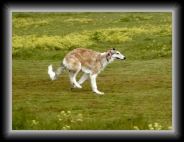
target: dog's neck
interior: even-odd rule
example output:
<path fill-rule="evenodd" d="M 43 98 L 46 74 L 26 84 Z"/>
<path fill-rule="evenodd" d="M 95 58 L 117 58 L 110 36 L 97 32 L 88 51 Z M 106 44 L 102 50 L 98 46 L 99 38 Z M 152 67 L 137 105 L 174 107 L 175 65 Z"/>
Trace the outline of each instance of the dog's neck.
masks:
<path fill-rule="evenodd" d="M 110 63 L 115 60 L 113 59 L 115 58 L 109 58 L 108 52 L 103 52 L 105 53 L 101 53 L 101 58 L 103 67 L 105 67 Z"/>

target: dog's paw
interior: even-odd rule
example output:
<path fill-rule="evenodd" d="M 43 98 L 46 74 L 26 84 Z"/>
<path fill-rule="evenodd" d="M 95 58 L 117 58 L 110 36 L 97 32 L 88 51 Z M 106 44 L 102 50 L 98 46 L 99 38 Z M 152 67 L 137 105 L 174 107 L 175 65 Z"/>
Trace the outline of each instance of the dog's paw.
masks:
<path fill-rule="evenodd" d="M 104 95 L 104 92 L 100 92 L 96 94 L 103 95 Z"/>
<path fill-rule="evenodd" d="M 76 85 L 77 88 L 82 88 L 82 86 L 80 85 Z"/>
<path fill-rule="evenodd" d="M 73 83 L 71 86 L 71 89 L 78 88 L 82 88 L 82 86 L 81 85 L 77 83 Z"/>
<path fill-rule="evenodd" d="M 104 95 L 104 92 L 101 92 L 97 90 L 93 90 L 94 93 L 95 91 L 95 93 L 100 95 Z"/>

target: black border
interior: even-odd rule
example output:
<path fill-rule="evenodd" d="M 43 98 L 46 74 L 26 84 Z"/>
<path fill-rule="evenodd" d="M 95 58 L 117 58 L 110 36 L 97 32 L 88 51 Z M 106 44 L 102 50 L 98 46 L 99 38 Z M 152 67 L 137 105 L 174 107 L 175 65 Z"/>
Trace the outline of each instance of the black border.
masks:
<path fill-rule="evenodd" d="M 1 18 L 3 35 L 1 36 L 3 40 L 3 56 L 2 54 L 3 60 L 3 78 L 3 99 L 1 99 L 2 103 L 3 113 L 1 116 L 3 116 L 3 130 L 1 134 L 4 140 L 25 140 L 44 139 L 49 140 L 60 139 L 75 139 L 73 140 L 82 139 L 106 139 L 110 140 L 119 139 L 127 139 L 131 140 L 135 139 L 160 140 L 179 140 L 183 138 L 181 132 L 182 124 L 182 118 L 179 112 L 180 108 L 180 100 L 181 100 L 179 95 L 180 91 L 180 87 L 178 83 L 179 78 L 181 78 L 180 69 L 178 69 L 181 57 L 180 46 L 182 36 L 179 36 L 179 34 L 182 30 L 182 2 L 178 1 L 174 2 L 153 2 L 149 1 L 148 3 L 144 2 L 137 2 L 137 3 L 129 1 L 130 2 L 106 3 L 83 3 L 77 2 L 77 3 L 47 2 L 42 3 L 36 2 L 37 3 L 27 1 L 21 2 L 8 1 L 1 4 Z M 12 12 L 23 12 L 21 11 L 32 12 L 97 12 L 136 12 L 172 12 L 173 17 L 172 24 L 173 28 L 172 57 L 172 81 L 173 79 L 172 86 L 173 86 L 172 93 L 173 104 L 172 108 L 173 112 L 173 127 L 172 125 L 173 130 L 161 131 L 82 131 L 84 130 L 76 131 L 25 131 L 17 130 L 19 131 L 12 130 L 11 114 L 12 80 L 12 66 L 11 35 L 11 29 L 12 31 L 11 22 L 11 16 Z"/>

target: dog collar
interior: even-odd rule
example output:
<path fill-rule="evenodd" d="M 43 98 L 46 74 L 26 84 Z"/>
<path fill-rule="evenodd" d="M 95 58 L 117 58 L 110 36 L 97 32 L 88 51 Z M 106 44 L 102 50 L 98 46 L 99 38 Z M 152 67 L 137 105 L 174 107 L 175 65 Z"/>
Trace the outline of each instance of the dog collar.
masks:
<path fill-rule="evenodd" d="M 109 62 L 108 56 L 109 52 L 108 54 L 107 52 L 106 57 L 107 62 Z"/>

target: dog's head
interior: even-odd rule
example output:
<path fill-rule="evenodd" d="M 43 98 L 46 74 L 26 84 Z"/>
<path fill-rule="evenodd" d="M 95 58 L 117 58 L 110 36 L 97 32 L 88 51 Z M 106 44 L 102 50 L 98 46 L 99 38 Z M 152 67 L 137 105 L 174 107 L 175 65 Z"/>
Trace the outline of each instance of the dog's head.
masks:
<path fill-rule="evenodd" d="M 122 60 L 126 59 L 127 58 L 118 51 L 114 49 L 116 48 L 111 48 L 108 50 L 108 54 L 109 58 L 117 59 Z"/>

